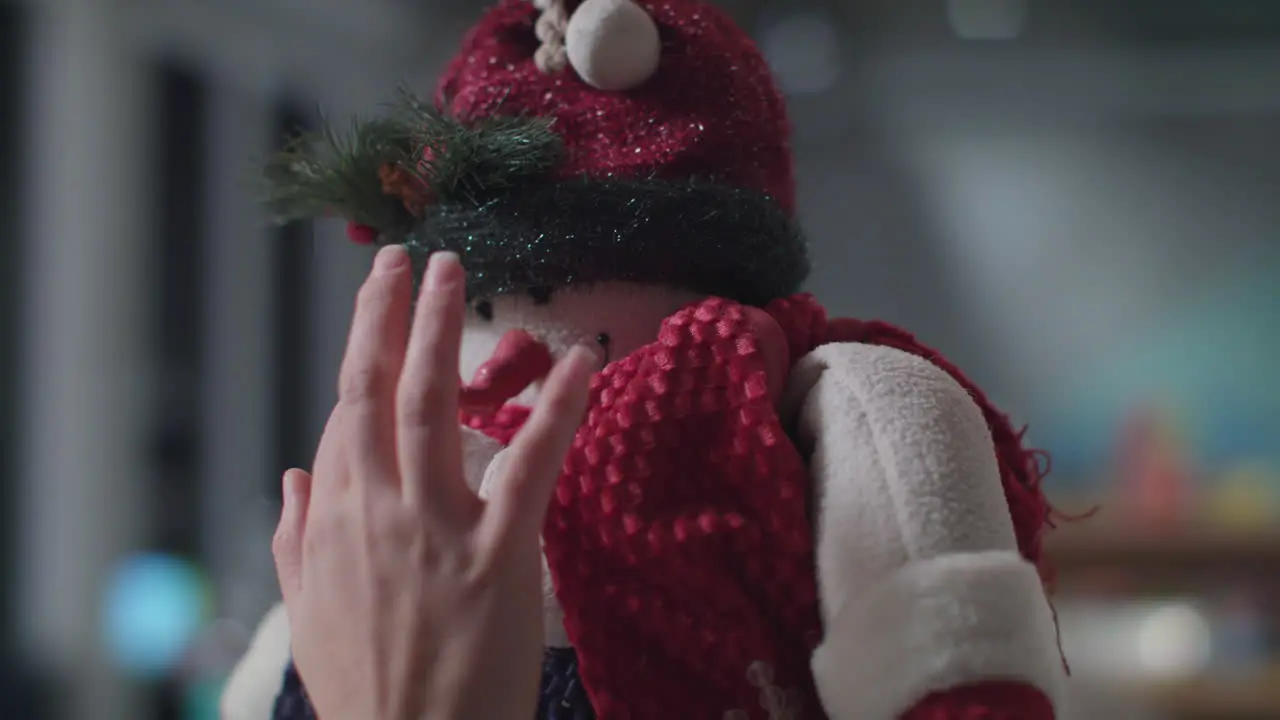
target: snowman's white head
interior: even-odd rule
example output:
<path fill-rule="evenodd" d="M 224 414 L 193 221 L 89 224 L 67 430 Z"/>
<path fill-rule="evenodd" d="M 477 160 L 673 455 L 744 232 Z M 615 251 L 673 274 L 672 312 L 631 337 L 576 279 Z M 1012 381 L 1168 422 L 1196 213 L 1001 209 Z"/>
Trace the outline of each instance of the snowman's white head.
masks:
<path fill-rule="evenodd" d="M 464 380 L 473 377 L 480 365 L 491 359 L 502 337 L 512 330 L 524 330 L 545 346 L 554 358 L 560 357 L 575 345 L 581 344 L 593 347 L 605 363 L 625 356 L 655 340 L 662 321 L 683 307 L 700 299 L 702 295 L 662 286 L 624 282 L 603 282 L 551 290 L 538 288 L 524 293 L 512 293 L 489 298 L 476 298 L 471 302 L 462 342 L 461 369 Z M 536 396 L 539 384 L 535 383 L 517 398 L 517 402 L 528 403 Z"/>

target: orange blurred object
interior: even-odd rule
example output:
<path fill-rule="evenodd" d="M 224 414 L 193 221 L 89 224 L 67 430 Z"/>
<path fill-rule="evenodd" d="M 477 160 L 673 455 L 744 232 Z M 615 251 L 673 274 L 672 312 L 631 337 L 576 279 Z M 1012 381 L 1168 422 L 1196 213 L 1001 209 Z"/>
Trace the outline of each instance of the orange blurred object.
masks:
<path fill-rule="evenodd" d="M 1146 407 L 1137 411 L 1129 418 L 1121 435 L 1119 451 L 1119 484 L 1123 506 L 1129 518 L 1151 529 L 1177 530 L 1187 523 L 1191 502 L 1191 470 L 1182 445 L 1167 414 L 1156 408 Z"/>

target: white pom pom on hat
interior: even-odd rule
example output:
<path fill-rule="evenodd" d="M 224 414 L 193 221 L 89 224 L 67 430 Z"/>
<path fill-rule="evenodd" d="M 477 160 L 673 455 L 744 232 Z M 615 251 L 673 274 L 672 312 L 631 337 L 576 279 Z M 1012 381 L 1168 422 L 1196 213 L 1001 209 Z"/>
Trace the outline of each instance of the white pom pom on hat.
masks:
<path fill-rule="evenodd" d="M 584 82 L 600 90 L 609 91 L 629 90 L 642 84 L 656 72 L 661 54 L 661 41 L 656 23 L 646 10 L 631 0 L 584 0 L 570 16 L 565 31 L 564 43 L 568 61 Z"/>

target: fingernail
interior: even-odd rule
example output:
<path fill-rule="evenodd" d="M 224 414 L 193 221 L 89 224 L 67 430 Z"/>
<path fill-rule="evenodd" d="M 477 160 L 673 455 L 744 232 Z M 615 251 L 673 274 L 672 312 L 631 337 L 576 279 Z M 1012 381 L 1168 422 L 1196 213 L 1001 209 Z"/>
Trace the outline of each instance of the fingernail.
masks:
<path fill-rule="evenodd" d="M 298 494 L 297 481 L 295 474 L 291 472 L 286 472 L 283 477 L 282 497 L 284 508 L 288 509 L 294 501 L 295 502 Z"/>
<path fill-rule="evenodd" d="M 570 359 L 574 364 L 575 369 L 584 373 L 593 373 L 601 366 L 602 356 L 596 348 L 583 344 L 575 346 L 570 353 L 575 356 Z"/>
<path fill-rule="evenodd" d="M 440 290 L 445 289 L 455 283 L 460 275 L 461 265 L 458 255 L 452 252 L 440 251 L 430 255 L 426 276 L 426 287 L 430 290 Z"/>
<path fill-rule="evenodd" d="M 375 274 L 383 275 L 397 272 L 408 265 L 408 255 L 403 245 L 395 244 L 382 248 L 375 257 L 374 268 Z"/>

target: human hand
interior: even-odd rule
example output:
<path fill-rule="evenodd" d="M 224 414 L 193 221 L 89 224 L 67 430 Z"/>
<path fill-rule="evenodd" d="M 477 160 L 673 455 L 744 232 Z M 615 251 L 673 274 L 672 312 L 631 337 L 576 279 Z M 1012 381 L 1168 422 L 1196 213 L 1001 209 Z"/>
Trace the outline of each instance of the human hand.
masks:
<path fill-rule="evenodd" d="M 296 469 L 284 474 L 285 505 L 272 547 L 293 636 L 294 661 L 322 720 L 416 720 L 527 719 L 535 713 L 543 637 L 540 536 L 544 515 L 570 443 L 582 420 L 595 359 L 589 350 L 577 347 L 553 368 L 529 420 L 495 468 L 489 500 L 482 500 L 465 485 L 459 421 L 459 350 L 465 304 L 463 271 L 455 255 L 433 254 L 413 319 L 409 262 L 402 247 L 382 249 L 360 294 L 341 374 L 338 402 L 321 439 L 312 475 Z"/>

